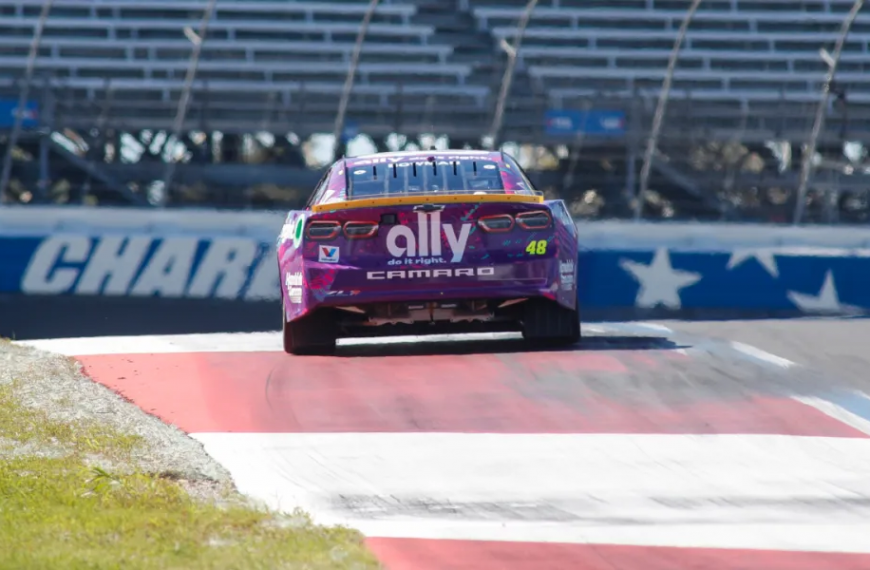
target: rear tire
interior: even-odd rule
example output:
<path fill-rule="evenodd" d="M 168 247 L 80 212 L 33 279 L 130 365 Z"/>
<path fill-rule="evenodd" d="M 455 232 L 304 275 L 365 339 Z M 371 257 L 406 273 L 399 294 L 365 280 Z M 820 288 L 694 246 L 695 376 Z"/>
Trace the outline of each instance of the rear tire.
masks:
<path fill-rule="evenodd" d="M 296 320 L 287 323 L 286 318 L 282 313 L 283 329 L 283 345 L 285 353 L 297 355 L 325 355 L 334 354 L 336 346 L 338 333 L 336 320 L 330 311 L 316 311 Z"/>
<path fill-rule="evenodd" d="M 525 339 L 537 345 L 544 346 L 566 346 L 578 343 L 581 339 L 581 329 L 579 315 L 579 311 L 566 308 L 553 301 L 546 299 L 531 299 L 525 303 L 522 327 L 522 334 Z"/>

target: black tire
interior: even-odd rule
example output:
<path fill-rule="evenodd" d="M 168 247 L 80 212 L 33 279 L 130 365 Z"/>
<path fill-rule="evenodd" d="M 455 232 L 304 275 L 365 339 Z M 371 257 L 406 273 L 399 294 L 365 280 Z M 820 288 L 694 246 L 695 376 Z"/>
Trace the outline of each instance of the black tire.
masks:
<path fill-rule="evenodd" d="M 334 354 L 336 346 L 338 333 L 336 320 L 330 311 L 316 311 L 294 321 L 288 323 L 282 313 L 283 331 L 283 345 L 285 353 L 297 355 L 325 355 Z"/>
<path fill-rule="evenodd" d="M 524 311 L 522 327 L 523 337 L 528 341 L 541 346 L 564 346 L 576 344 L 581 340 L 581 330 L 579 314 L 577 310 L 568 309 L 551 300 L 545 299 L 531 299 L 524 304 Z"/>

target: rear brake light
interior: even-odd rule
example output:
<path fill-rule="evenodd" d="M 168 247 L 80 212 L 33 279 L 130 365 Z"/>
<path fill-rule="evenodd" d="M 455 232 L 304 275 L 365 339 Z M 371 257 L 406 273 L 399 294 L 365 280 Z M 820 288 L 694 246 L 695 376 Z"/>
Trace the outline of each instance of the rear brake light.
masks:
<path fill-rule="evenodd" d="M 537 211 L 518 214 L 516 217 L 516 223 L 522 228 L 528 230 L 541 230 L 550 227 L 552 219 L 549 213 L 544 211 Z"/>
<path fill-rule="evenodd" d="M 512 230 L 514 226 L 514 220 L 510 215 L 504 214 L 481 217 L 478 221 L 478 225 L 485 231 L 491 233 L 497 233 L 508 232 Z"/>
<path fill-rule="evenodd" d="M 311 221 L 306 230 L 306 236 L 310 239 L 320 241 L 330 240 L 335 238 L 341 230 L 341 226 L 339 222 L 335 221 Z"/>
<path fill-rule="evenodd" d="M 344 235 L 349 239 L 363 239 L 370 238 L 377 234 L 379 224 L 372 222 L 359 222 L 351 221 L 344 224 Z"/>

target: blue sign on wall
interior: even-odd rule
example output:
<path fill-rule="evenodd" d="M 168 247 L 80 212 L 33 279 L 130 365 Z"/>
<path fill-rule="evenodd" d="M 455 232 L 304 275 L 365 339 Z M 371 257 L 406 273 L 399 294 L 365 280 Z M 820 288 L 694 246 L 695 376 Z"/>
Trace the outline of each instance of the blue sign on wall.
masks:
<path fill-rule="evenodd" d="M 626 117 L 624 111 L 602 110 L 549 110 L 545 116 L 545 130 L 547 134 L 569 136 L 583 132 L 587 135 L 610 136 L 621 136 L 625 134 Z"/>
<path fill-rule="evenodd" d="M 578 293 L 582 308 L 591 309 L 643 309 L 664 308 L 672 310 L 710 309 L 732 311 L 797 310 L 805 313 L 865 311 L 870 308 L 870 288 L 866 285 L 870 269 L 870 250 L 850 251 L 827 250 L 822 255 L 791 247 L 705 251 L 686 251 L 651 245 L 647 248 L 582 250 L 579 257 Z M 274 242 L 246 236 L 205 237 L 178 235 L 56 233 L 52 235 L 0 236 L 0 293 L 19 293 L 35 295 L 88 295 L 280 301 L 280 290 Z"/>
<path fill-rule="evenodd" d="M 0 99 L 0 128 L 10 128 L 14 126 L 15 116 L 15 111 L 18 105 L 17 99 Z M 38 102 L 31 100 L 26 103 L 25 107 L 25 111 L 22 123 L 22 127 L 35 127 L 38 123 Z"/>

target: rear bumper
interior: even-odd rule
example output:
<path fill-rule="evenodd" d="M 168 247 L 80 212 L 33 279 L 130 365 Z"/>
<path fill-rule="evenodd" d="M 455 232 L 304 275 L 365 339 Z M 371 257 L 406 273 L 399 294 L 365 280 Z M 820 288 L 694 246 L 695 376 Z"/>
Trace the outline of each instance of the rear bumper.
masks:
<path fill-rule="evenodd" d="M 533 297 L 550 298 L 572 309 L 576 307 L 576 273 L 564 285 L 561 270 L 565 269 L 558 259 L 549 258 L 494 265 L 443 265 L 432 267 L 395 267 L 387 269 L 371 269 L 306 262 L 304 269 L 304 286 L 300 303 L 291 303 L 287 308 L 287 319 L 292 320 L 318 308 L 396 302 L 490 299 L 511 299 Z"/>

